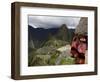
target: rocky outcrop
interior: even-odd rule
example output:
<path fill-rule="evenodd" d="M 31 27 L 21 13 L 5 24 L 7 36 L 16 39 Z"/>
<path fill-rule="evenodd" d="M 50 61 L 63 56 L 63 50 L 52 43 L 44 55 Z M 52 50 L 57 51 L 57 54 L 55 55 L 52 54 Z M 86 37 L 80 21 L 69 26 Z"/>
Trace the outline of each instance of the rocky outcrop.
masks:
<path fill-rule="evenodd" d="M 87 34 L 88 30 L 88 18 L 86 17 L 82 17 L 80 20 L 80 21 L 77 27 L 76 28 L 75 33 L 78 34 Z"/>

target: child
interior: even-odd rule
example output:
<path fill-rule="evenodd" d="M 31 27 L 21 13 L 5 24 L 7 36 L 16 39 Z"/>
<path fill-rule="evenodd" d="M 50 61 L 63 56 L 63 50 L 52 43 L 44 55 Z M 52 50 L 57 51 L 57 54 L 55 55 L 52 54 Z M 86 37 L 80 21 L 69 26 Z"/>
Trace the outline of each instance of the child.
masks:
<path fill-rule="evenodd" d="M 75 63 L 78 64 L 84 64 L 85 62 L 85 55 L 87 47 L 87 40 L 85 36 L 81 35 L 79 36 L 75 36 L 73 39 L 71 47 L 71 51 L 72 57 L 76 58 L 75 59 Z"/>

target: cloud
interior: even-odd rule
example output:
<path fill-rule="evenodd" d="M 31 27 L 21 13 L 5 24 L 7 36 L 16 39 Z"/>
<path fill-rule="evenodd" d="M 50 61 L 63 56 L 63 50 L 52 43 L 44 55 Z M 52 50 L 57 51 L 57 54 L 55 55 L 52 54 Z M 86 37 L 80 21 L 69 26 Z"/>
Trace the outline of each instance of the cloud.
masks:
<path fill-rule="evenodd" d="M 55 28 L 59 27 L 63 24 L 66 24 L 68 28 L 74 28 L 78 25 L 80 18 L 81 17 L 69 17 L 65 16 L 67 17 L 63 16 L 36 16 L 33 15 L 29 16 L 28 20 L 28 24 L 34 27 L 35 28 L 39 28 L 39 27 L 47 29 L 48 28 L 54 28 L 55 26 Z"/>

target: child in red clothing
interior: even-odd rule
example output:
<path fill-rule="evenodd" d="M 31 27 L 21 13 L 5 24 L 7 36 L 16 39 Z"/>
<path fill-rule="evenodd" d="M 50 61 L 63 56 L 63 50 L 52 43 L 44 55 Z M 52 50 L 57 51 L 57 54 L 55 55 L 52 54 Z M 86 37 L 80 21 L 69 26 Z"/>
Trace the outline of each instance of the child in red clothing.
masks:
<path fill-rule="evenodd" d="M 85 40 L 87 40 L 85 36 L 79 35 L 81 36 L 75 36 L 73 39 L 71 47 L 71 51 L 72 57 L 74 57 L 76 62 L 74 63 L 79 64 L 84 64 L 85 62 L 85 55 L 87 47 L 87 41 Z"/>

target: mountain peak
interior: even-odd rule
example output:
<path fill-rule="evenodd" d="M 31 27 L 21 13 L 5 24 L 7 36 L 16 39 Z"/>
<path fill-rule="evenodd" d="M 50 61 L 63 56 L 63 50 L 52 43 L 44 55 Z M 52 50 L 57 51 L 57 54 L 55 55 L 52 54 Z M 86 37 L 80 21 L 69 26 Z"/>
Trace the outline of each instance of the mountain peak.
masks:
<path fill-rule="evenodd" d="M 65 25 L 67 24 L 62 24 L 60 28 L 59 29 L 60 32 L 67 32 L 68 30 L 67 26 Z"/>
<path fill-rule="evenodd" d="M 67 29 L 67 28 L 66 24 L 62 24 L 60 28 Z"/>

